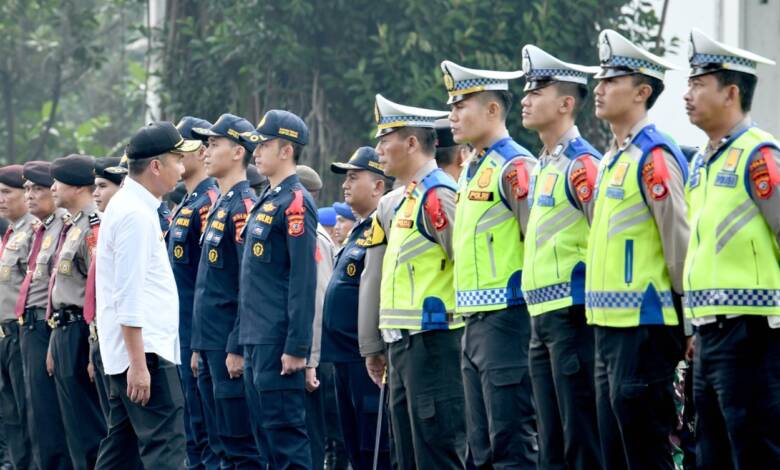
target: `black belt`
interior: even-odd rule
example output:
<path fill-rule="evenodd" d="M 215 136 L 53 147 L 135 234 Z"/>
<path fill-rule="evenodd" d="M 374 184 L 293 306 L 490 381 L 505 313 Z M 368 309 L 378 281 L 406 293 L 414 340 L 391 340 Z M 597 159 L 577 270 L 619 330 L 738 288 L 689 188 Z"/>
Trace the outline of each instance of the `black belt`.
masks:
<path fill-rule="evenodd" d="M 81 308 L 75 307 L 67 307 L 59 309 L 53 311 L 48 321 L 49 326 L 53 329 L 77 322 L 83 321 L 83 312 Z"/>
<path fill-rule="evenodd" d="M 17 320 L 20 326 L 26 324 L 32 327 L 36 321 L 41 321 L 45 320 L 46 309 L 41 307 L 29 307 L 24 310 L 22 315 Z"/>
<path fill-rule="evenodd" d="M 18 334 L 18 330 L 19 326 L 16 320 L 8 320 L 0 323 L 0 338 L 3 338 L 17 334 Z"/>

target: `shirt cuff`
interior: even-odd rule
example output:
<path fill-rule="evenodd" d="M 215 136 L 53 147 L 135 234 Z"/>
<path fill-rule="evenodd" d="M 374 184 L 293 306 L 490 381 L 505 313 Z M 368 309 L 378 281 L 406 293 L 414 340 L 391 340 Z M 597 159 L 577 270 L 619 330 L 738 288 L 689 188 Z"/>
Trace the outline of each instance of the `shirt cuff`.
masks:
<path fill-rule="evenodd" d="M 122 326 L 141 328 L 145 327 L 144 326 L 143 321 L 141 317 L 137 315 L 124 314 L 117 315 L 117 322 Z"/>
<path fill-rule="evenodd" d="M 311 341 L 304 342 L 300 342 L 292 341 L 288 339 L 285 344 L 284 349 L 284 353 L 291 356 L 307 358 L 311 344 Z"/>
<path fill-rule="evenodd" d="M 362 357 L 369 357 L 374 356 L 385 353 L 385 346 L 384 342 L 381 338 L 377 340 L 372 340 L 368 342 L 362 342 L 360 345 L 360 353 Z"/>

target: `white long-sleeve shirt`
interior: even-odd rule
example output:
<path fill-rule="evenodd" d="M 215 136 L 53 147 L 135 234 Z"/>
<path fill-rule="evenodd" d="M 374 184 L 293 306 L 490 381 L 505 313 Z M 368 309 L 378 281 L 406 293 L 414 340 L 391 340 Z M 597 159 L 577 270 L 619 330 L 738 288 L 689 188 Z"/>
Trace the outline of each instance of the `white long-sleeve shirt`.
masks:
<path fill-rule="evenodd" d="M 121 326 L 138 327 L 142 329 L 144 348 L 145 353 L 153 353 L 173 363 L 180 364 L 180 351 L 178 331 L 178 294 L 159 221 L 157 211 L 160 201 L 139 183 L 128 177 L 123 186 L 111 200 L 102 219 L 98 239 L 96 261 L 96 315 L 100 348 L 106 375 L 122 374 L 129 366 L 129 358 L 122 334 Z"/>

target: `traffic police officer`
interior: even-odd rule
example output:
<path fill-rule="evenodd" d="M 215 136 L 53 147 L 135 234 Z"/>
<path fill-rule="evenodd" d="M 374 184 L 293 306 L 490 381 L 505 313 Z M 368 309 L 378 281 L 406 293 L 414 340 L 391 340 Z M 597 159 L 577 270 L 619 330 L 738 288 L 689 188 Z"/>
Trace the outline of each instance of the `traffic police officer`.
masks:
<path fill-rule="evenodd" d="M 89 323 L 92 319 L 86 319 L 83 312 L 90 264 L 96 246 L 100 220 L 100 214 L 92 198 L 95 163 L 94 157 L 83 155 L 71 155 L 53 160 L 50 169 L 51 175 L 55 181 L 52 187 L 55 204 L 68 210 L 71 215 L 60 234 L 53 262 L 56 267 L 49 282 L 49 304 L 50 310 L 47 314 L 52 331 L 46 367 L 54 377 L 73 468 L 78 469 L 94 467 L 100 441 L 106 434 L 106 423 L 100 408 L 95 386 L 90 383 L 87 370 L 89 358 Z"/>
<path fill-rule="evenodd" d="M 662 91 L 665 71 L 674 67 L 662 59 L 636 46 L 613 30 L 603 30 L 599 36 L 601 71 L 594 77 L 600 81 L 594 90 L 596 116 L 608 122 L 614 135 L 611 143 L 600 164 L 586 263 L 586 313 L 589 324 L 595 325 L 595 372 L 598 422 L 604 468 L 672 468 L 669 439 L 675 420 L 672 385 L 675 366 L 683 357 L 683 336 L 681 315 L 682 272 L 688 236 L 683 188 L 688 168 L 678 146 L 648 121 L 647 112 Z"/>
<path fill-rule="evenodd" d="M 125 174 L 125 170 L 119 166 L 120 157 L 107 157 L 95 160 L 95 188 L 93 192 L 93 198 L 99 211 L 103 212 L 113 196 L 119 189 Z M 105 377 L 99 346 L 96 326 L 94 321 L 88 325 L 90 329 L 89 344 L 90 350 L 88 371 L 90 378 L 96 385 L 100 405 L 106 421 L 108 421 L 109 406 L 108 401 L 108 384 Z"/>
<path fill-rule="evenodd" d="M 370 147 L 358 148 L 347 163 L 331 163 L 331 169 L 334 173 L 346 175 L 342 185 L 345 199 L 359 219 L 349 234 L 342 248 L 338 251 L 332 277 L 326 285 L 321 350 L 321 361 L 334 363 L 338 411 L 345 444 L 351 465 L 354 470 L 367 470 L 372 468 L 374 446 L 378 415 L 380 393 L 375 384 L 371 381 L 359 352 L 358 339 L 358 305 L 359 285 L 374 212 L 380 199 L 384 195 L 386 181 L 383 168 L 374 149 Z M 377 468 L 390 468 L 387 422 L 386 417 L 381 424 L 380 451 Z"/>
<path fill-rule="evenodd" d="M 446 112 L 399 105 L 377 94 L 375 106 L 378 143 L 376 149 L 386 174 L 395 177 L 405 186 L 401 200 L 388 220 L 373 219 L 370 245 L 387 243 L 381 273 L 379 324 L 389 355 L 389 410 L 399 468 L 464 468 L 466 453 L 463 386 L 458 359 L 463 320 L 454 310 L 452 235 L 456 185 L 453 181 L 434 161 L 435 141 L 434 120 L 445 116 Z"/>
<path fill-rule="evenodd" d="M 467 418 L 470 449 L 477 466 L 503 466 L 513 461 L 520 468 L 535 468 L 537 457 L 531 385 L 528 373 L 528 343 L 531 335 L 528 311 L 520 288 L 523 265 L 523 239 L 529 211 L 530 175 L 537 163 L 529 152 L 510 137 L 505 123 L 513 98 L 508 90 L 509 80 L 519 78 L 523 71 L 503 72 L 469 69 L 445 60 L 441 65 L 451 107 L 450 120 L 455 142 L 472 146 L 476 152 L 460 176 L 453 245 L 458 257 L 455 266 L 456 311 L 464 316 L 466 323 L 463 341 L 462 373 L 467 403 Z"/>
<path fill-rule="evenodd" d="M 20 330 L 20 345 L 25 384 L 25 400 L 27 408 L 33 455 L 39 469 L 65 470 L 72 468 L 65 437 L 65 433 L 53 378 L 46 372 L 45 364 L 51 331 L 45 319 L 48 302 L 48 285 L 53 266 L 52 259 L 67 213 L 63 207 L 55 208 L 51 187 L 54 182 L 50 174 L 51 162 L 31 161 L 24 164 L 23 170 L 25 195 L 29 211 L 41 221 L 35 225 L 30 255 L 27 261 L 27 269 L 16 304 L 15 312 L 22 326 Z"/>
<path fill-rule="evenodd" d="M 467 144 L 456 144 L 453 138 L 451 129 L 451 125 L 448 119 L 445 118 L 435 121 L 435 128 L 437 136 L 435 157 L 438 166 L 451 176 L 455 181 L 459 180 L 463 167 L 464 162 L 469 158 L 471 149 Z"/>
<path fill-rule="evenodd" d="M 586 323 L 584 307 L 585 281 L 585 255 L 597 168 L 601 154 L 581 137 L 574 121 L 587 95 L 587 79 L 593 68 L 563 62 L 535 46 L 527 44 L 523 49 L 523 69 L 526 81 L 522 103 L 523 126 L 536 131 L 544 145 L 537 165 L 531 175 L 530 214 L 525 237 L 522 288 L 531 318 L 531 339 L 529 351 L 529 364 L 536 405 L 539 440 L 539 467 L 547 469 L 592 469 L 600 467 L 600 444 L 598 439 L 595 401 L 593 331 Z"/>
<path fill-rule="evenodd" d="M 702 468 L 770 469 L 780 467 L 780 401 L 780 251 L 778 245 L 780 230 L 780 152 L 776 138 L 752 124 L 749 114 L 757 81 L 757 65 L 775 63 L 756 54 L 717 42 L 697 30 L 691 32 L 689 89 L 684 98 L 690 120 L 707 134 L 709 141 L 705 149 L 693 159 L 687 192 L 692 233 L 688 247 L 684 276 L 686 313 L 697 327 L 694 370 L 694 397 L 697 413 L 697 464 Z"/>
<path fill-rule="evenodd" d="M 231 114 L 224 114 L 209 128 L 193 127 L 193 135 L 207 137 L 209 142 L 204 161 L 207 175 L 217 178 L 221 194 L 208 215 L 201 242 L 202 246 L 195 287 L 191 345 L 192 349 L 191 367 L 197 374 L 209 434 L 216 434 L 210 441 L 218 446 L 215 450 L 225 466 L 246 468 L 260 466 L 260 457 L 249 420 L 249 410 L 244 392 L 244 382 L 241 378 L 243 367 L 243 349 L 238 343 L 239 264 L 244 246 L 241 234 L 247 219 L 247 214 L 257 199 L 246 178 L 246 169 L 255 144 L 242 141 L 239 134 L 253 130 L 251 122 Z M 199 358 L 204 366 L 199 368 Z"/>
<path fill-rule="evenodd" d="M 29 468 L 33 462 L 30 450 L 30 436 L 28 432 L 27 417 L 28 404 L 25 399 L 23 371 L 19 342 L 19 327 L 14 312 L 21 285 L 27 270 L 27 260 L 31 247 L 33 235 L 33 224 L 38 222 L 35 216 L 30 213 L 25 203 L 23 171 L 23 165 L 11 165 L 0 168 L 0 214 L 9 220 L 9 225 L 2 239 L 0 250 L 0 414 L 11 460 L 15 469 Z"/>
<path fill-rule="evenodd" d="M 254 131 L 245 135 L 243 139 L 256 143 L 255 163 L 259 171 L 269 178 L 269 188 L 252 209 L 244 235 L 246 247 L 241 265 L 240 288 L 240 341 L 245 347 L 247 373 L 252 375 L 253 392 L 259 399 L 259 423 L 266 435 L 271 468 L 313 469 L 305 413 L 305 368 L 312 341 L 312 326 L 315 310 L 315 294 L 317 279 L 317 262 L 316 207 L 310 195 L 301 184 L 296 173 L 296 164 L 309 137 L 308 128 L 298 116 L 287 111 L 272 110 L 267 112 Z"/>
<path fill-rule="evenodd" d="M 218 459 L 209 445 L 201 399 L 196 380 L 193 376 L 188 359 L 192 357 L 191 338 L 194 295 L 198 265 L 201 255 L 200 238 L 206 226 L 209 210 L 220 195 L 214 179 L 207 176 L 203 161 L 206 145 L 195 151 L 182 154 L 183 171 L 182 178 L 187 194 L 172 214 L 172 227 L 168 233 L 167 242 L 168 252 L 179 295 L 179 332 L 182 362 L 180 372 L 186 405 L 185 422 L 185 430 L 187 441 L 187 468 L 214 468 L 219 464 Z M 205 120 L 185 115 L 179 122 L 177 128 L 184 139 L 197 140 L 192 131 L 193 127 L 208 129 L 213 125 Z"/>

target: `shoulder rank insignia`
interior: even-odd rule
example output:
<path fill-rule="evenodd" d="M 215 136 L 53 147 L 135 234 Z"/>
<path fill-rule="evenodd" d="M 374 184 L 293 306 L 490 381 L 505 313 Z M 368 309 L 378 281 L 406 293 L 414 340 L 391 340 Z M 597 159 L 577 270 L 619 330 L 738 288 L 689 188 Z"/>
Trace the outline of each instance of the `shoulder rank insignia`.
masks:
<path fill-rule="evenodd" d="M 273 202 L 270 202 L 263 204 L 261 208 L 264 212 L 271 212 L 275 210 L 276 210 L 277 206 L 272 203 Z"/>
<path fill-rule="evenodd" d="M 93 213 L 89 215 L 89 224 L 92 226 L 99 225 L 100 223 L 100 217 L 97 213 Z"/>

